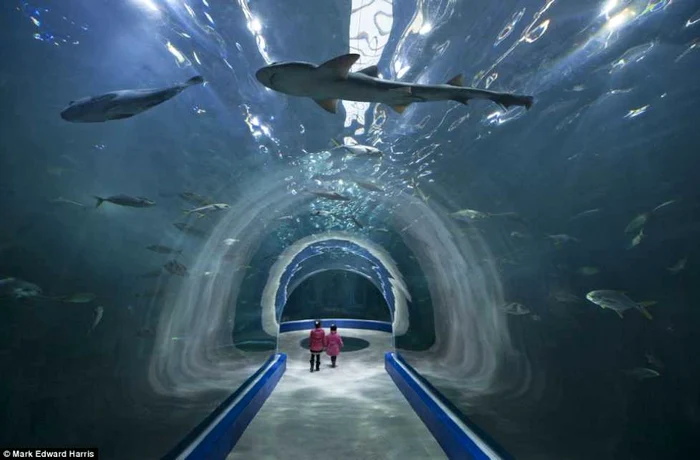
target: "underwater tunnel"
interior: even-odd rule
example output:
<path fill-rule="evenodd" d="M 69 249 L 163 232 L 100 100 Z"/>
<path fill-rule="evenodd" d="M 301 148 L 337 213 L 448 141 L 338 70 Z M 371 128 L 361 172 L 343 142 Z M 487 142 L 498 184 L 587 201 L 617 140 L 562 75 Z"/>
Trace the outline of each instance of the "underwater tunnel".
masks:
<path fill-rule="evenodd" d="M 331 438 L 334 454 L 341 458 L 412 458 L 501 459 L 511 458 L 497 443 L 471 421 L 402 357 L 395 347 L 396 339 L 406 334 L 412 326 L 408 307 L 411 297 L 398 266 L 385 250 L 368 240 L 345 234 L 311 235 L 298 241 L 284 250 L 271 267 L 261 299 L 261 325 L 264 333 L 275 338 L 274 353 L 222 403 L 163 458 L 172 459 L 302 458 L 308 454 L 309 445 L 318 445 L 319 430 Z M 378 292 L 387 320 L 369 319 L 320 317 L 314 309 L 308 318 L 283 321 L 285 309 L 293 292 L 306 282 L 327 272 L 355 275 Z M 324 359 L 322 368 L 308 370 L 309 331 L 313 329 L 316 318 L 320 319 L 322 328 L 337 327 L 344 341 L 339 367 L 331 366 Z M 246 348 L 245 344 L 238 349 L 262 350 L 266 348 Z M 336 303 L 343 294 L 334 291 Z"/>

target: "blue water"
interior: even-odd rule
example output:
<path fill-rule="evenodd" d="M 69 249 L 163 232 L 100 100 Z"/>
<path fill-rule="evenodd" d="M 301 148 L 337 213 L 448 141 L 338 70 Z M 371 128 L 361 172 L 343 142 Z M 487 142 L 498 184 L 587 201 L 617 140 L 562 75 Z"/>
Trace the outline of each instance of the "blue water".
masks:
<path fill-rule="evenodd" d="M 4 1 L 0 10 L 2 120 L 0 124 L 0 279 L 16 278 L 41 287 L 41 296 L 22 297 L 12 290 L 0 291 L 0 446 L 98 446 L 104 459 L 158 458 L 170 449 L 267 356 L 274 321 L 332 316 L 385 320 L 396 313 L 394 294 L 406 285 L 407 329 L 395 343 L 419 371 L 518 459 L 687 459 L 700 455 L 694 436 L 700 433 L 700 367 L 698 363 L 700 195 L 697 188 L 700 82 L 700 1 L 419 1 L 363 0 L 313 2 L 128 0 L 113 2 L 39 0 L 35 2 Z M 383 79 L 440 84 L 461 73 L 467 86 L 535 96 L 534 107 L 503 109 L 488 101 L 415 103 L 401 115 L 380 104 L 344 103 L 334 116 L 311 101 L 266 90 L 254 77 L 256 70 L 274 61 L 299 60 L 318 64 L 349 51 L 362 55 L 353 71 L 376 63 Z M 59 114 L 71 101 L 120 89 L 159 88 L 177 84 L 199 74 L 208 82 L 130 119 L 88 124 L 68 123 Z M 265 320 L 265 290 L 286 251 L 304 238 L 338 231 L 383 248 L 394 265 L 397 284 L 388 281 L 388 270 L 352 247 L 328 250 L 295 267 L 286 318 L 281 306 Z M 603 289 L 625 291 L 633 301 L 653 301 L 650 321 L 633 309 L 620 316 L 585 299 L 588 292 Z M 197 206 L 179 195 L 189 191 L 232 208 L 201 219 L 182 213 Z M 157 205 L 144 209 L 95 204 L 94 196 L 145 195 Z M 374 146 L 383 152 L 382 158 L 356 158 L 333 150 L 333 141 Z M 317 198 L 307 191 L 333 190 L 353 199 L 347 202 Z M 449 215 L 465 208 L 485 213 L 467 223 Z M 173 275 L 162 266 L 173 259 L 187 267 L 188 276 Z M 232 343 L 263 341 L 261 351 L 237 352 Z M 526 307 L 527 315 L 506 314 L 502 306 L 515 301 Z M 145 248 L 157 244 L 182 250 L 182 254 L 159 254 Z M 61 296 L 90 292 L 96 298 L 76 304 Z M 173 223 L 192 224 L 202 236 L 183 233 Z M 643 212 L 647 219 L 630 232 L 624 228 Z M 225 377 L 210 367 L 212 355 L 224 365 Z M 358 180 L 381 185 L 381 192 L 363 189 Z M 551 235 L 567 235 L 560 244 Z"/>

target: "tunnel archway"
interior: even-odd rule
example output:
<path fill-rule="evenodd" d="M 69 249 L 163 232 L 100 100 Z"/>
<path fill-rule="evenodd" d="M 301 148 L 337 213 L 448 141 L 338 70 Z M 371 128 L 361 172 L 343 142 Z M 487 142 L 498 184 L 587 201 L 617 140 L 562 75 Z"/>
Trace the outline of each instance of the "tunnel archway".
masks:
<path fill-rule="evenodd" d="M 299 240 L 287 248 L 272 267 L 262 297 L 262 325 L 266 333 L 275 336 L 279 335 L 282 313 L 290 294 L 294 287 L 312 274 L 333 269 L 343 269 L 351 271 L 370 280 L 381 292 L 391 315 L 391 332 L 394 337 L 405 334 L 408 329 L 408 313 L 407 304 L 411 299 L 402 277 L 395 262 L 385 250 L 371 241 L 341 232 L 330 232 L 320 235 L 315 235 Z M 304 263 L 312 259 L 316 259 L 335 250 L 342 252 L 342 257 L 331 262 L 326 261 L 315 266 Z"/>
<path fill-rule="evenodd" d="M 391 322 L 390 310 L 380 290 L 370 281 L 366 277 L 348 270 L 328 270 L 315 273 L 307 277 L 292 289 L 283 310 L 281 322 L 303 320 L 311 318 L 337 318 L 369 320 Z"/>

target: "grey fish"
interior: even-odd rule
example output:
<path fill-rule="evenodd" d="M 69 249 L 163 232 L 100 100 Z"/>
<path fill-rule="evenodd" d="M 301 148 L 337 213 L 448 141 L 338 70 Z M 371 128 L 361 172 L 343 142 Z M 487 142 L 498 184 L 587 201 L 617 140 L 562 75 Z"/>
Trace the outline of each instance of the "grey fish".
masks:
<path fill-rule="evenodd" d="M 184 233 L 193 236 L 197 237 L 202 238 L 206 237 L 206 232 L 193 226 L 183 223 L 179 222 L 172 224 L 177 228 Z"/>
<path fill-rule="evenodd" d="M 97 306 L 94 311 L 94 316 L 92 325 L 88 332 L 89 335 L 97 326 L 101 321 L 104 313 L 104 308 L 101 306 Z"/>
<path fill-rule="evenodd" d="M 654 208 L 651 212 L 653 213 L 670 205 L 676 202 L 676 200 L 671 200 L 664 202 Z"/>
<path fill-rule="evenodd" d="M 546 238 L 551 239 L 556 247 L 559 248 L 564 244 L 569 242 L 576 243 L 580 242 L 580 239 L 564 234 L 557 234 L 553 235 L 546 235 Z"/>
<path fill-rule="evenodd" d="M 639 245 L 645 237 L 644 231 L 643 227 L 639 232 L 632 240 L 628 246 L 627 248 L 628 250 L 633 248 Z"/>
<path fill-rule="evenodd" d="M 668 271 L 675 275 L 679 273 L 681 271 L 685 269 L 687 262 L 687 256 L 683 257 L 685 258 L 680 259 L 677 263 L 672 266 L 667 268 Z"/>
<path fill-rule="evenodd" d="M 353 200 L 349 197 L 345 196 L 333 191 L 315 190 L 306 190 L 310 193 L 319 197 L 339 201 L 350 201 Z"/>
<path fill-rule="evenodd" d="M 147 249 L 160 254 L 182 254 L 182 250 L 176 250 L 167 246 L 159 245 L 152 245 L 145 248 Z"/>
<path fill-rule="evenodd" d="M 88 303 L 92 301 L 96 298 L 95 294 L 87 292 L 81 293 L 75 293 L 68 296 L 58 297 L 57 300 L 66 303 Z"/>
<path fill-rule="evenodd" d="M 625 374 L 638 380 L 643 380 L 651 378 L 659 377 L 660 373 L 652 369 L 646 368 L 636 368 L 625 371 Z"/>
<path fill-rule="evenodd" d="M 476 220 L 482 220 L 490 217 L 490 214 L 470 209 L 463 209 L 449 214 L 449 216 L 457 220 L 466 222 L 470 222 Z"/>
<path fill-rule="evenodd" d="M 15 299 L 26 299 L 36 297 L 42 297 L 42 290 L 38 285 L 13 277 L 2 279 L 0 279 L 0 296 L 9 296 Z"/>
<path fill-rule="evenodd" d="M 195 76 L 181 84 L 166 88 L 135 90 L 120 90 L 97 96 L 88 97 L 71 102 L 61 113 L 61 118 L 69 122 L 82 123 L 92 123 L 129 118 L 154 107 L 172 98 L 190 86 L 204 83 L 203 77 Z"/>
<path fill-rule="evenodd" d="M 186 191 L 178 194 L 178 196 L 184 200 L 194 205 L 199 206 L 205 206 L 213 203 L 212 201 L 206 197 L 189 191 Z"/>
<path fill-rule="evenodd" d="M 517 302 L 511 302 L 500 306 L 499 308 L 506 313 L 512 315 L 518 316 L 522 315 L 526 315 L 530 313 L 529 309 L 523 305 Z"/>
<path fill-rule="evenodd" d="M 350 219 L 357 227 L 361 229 L 364 228 L 364 225 L 360 222 L 353 216 L 351 216 Z"/>
<path fill-rule="evenodd" d="M 597 208 L 596 209 L 592 209 L 581 212 L 575 215 L 569 219 L 569 223 L 570 222 L 583 218 L 598 214 L 601 210 Z"/>
<path fill-rule="evenodd" d="M 355 183 L 360 187 L 365 189 L 369 191 L 382 192 L 384 191 L 384 189 L 372 182 L 359 180 L 354 180 Z"/>
<path fill-rule="evenodd" d="M 336 113 L 338 100 L 385 103 L 397 112 L 402 113 L 410 104 L 418 102 L 453 100 L 465 104 L 471 99 L 488 99 L 505 108 L 512 106 L 523 106 L 529 109 L 533 103 L 533 97 L 475 89 L 462 86 L 461 74 L 453 78 L 446 84 L 435 85 L 412 84 L 378 78 L 377 66 L 371 66 L 356 72 L 350 72 L 350 68 L 360 58 L 360 54 L 346 54 L 332 59 L 318 66 L 308 62 L 276 62 L 260 69 L 256 73 L 257 80 L 268 88 L 288 95 L 311 98 L 329 113 Z"/>
<path fill-rule="evenodd" d="M 650 213 L 645 212 L 638 215 L 633 219 L 629 222 L 625 229 L 625 233 L 631 233 L 643 227 L 646 223 L 650 217 Z"/>
<path fill-rule="evenodd" d="M 128 195 L 122 194 L 117 195 L 105 198 L 94 196 L 97 201 L 96 203 L 96 207 L 100 207 L 105 201 L 118 205 L 122 206 L 131 207 L 142 208 L 154 206 L 156 203 L 148 198 L 142 197 L 133 197 Z"/>
<path fill-rule="evenodd" d="M 174 275 L 181 276 L 187 276 L 187 267 L 180 263 L 175 260 L 169 260 L 163 267 L 170 273 Z"/>

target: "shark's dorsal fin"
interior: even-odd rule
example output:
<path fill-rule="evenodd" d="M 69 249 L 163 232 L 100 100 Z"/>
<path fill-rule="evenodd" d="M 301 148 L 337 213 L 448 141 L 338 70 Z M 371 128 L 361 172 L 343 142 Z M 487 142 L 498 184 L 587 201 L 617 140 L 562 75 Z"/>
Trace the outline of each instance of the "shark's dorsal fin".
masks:
<path fill-rule="evenodd" d="M 314 99 L 315 102 L 319 105 L 325 110 L 331 113 L 335 114 L 337 111 L 337 99 L 328 99 L 320 100 Z"/>
<path fill-rule="evenodd" d="M 398 113 L 401 114 L 405 111 L 408 106 L 408 103 L 407 105 L 402 105 L 392 106 L 390 105 L 389 107 L 393 108 L 391 109 Z"/>
<path fill-rule="evenodd" d="M 447 85 L 456 86 L 464 86 L 463 83 L 463 78 L 462 74 L 458 74 L 451 79 L 447 82 Z"/>
<path fill-rule="evenodd" d="M 347 55 L 342 55 L 325 62 L 319 66 L 319 69 L 326 70 L 338 77 L 346 79 L 350 69 L 360 57 L 360 54 L 345 54 Z"/>
<path fill-rule="evenodd" d="M 358 73 L 361 73 L 367 75 L 371 77 L 378 78 L 378 68 L 375 64 L 371 66 L 367 67 L 358 71 Z"/>

